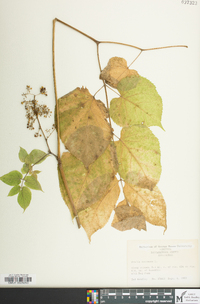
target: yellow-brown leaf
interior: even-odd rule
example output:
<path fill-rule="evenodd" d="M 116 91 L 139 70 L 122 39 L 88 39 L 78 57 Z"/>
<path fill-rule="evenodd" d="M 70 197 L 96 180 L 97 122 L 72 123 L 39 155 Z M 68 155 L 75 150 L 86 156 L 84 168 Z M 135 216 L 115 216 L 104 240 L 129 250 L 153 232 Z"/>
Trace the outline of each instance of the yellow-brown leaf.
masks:
<path fill-rule="evenodd" d="M 86 232 L 89 239 L 90 240 L 91 240 L 91 236 L 98 230 L 104 227 L 108 221 L 115 206 L 120 193 L 120 189 L 118 184 L 118 180 L 115 177 L 106 193 L 103 198 L 88 208 L 78 213 L 80 220 L 81 224 Z"/>
<path fill-rule="evenodd" d="M 107 121 L 107 110 L 102 102 L 93 97 L 86 88 L 75 88 L 77 89 L 58 99 L 59 107 L 59 115 L 60 137 L 66 148 L 74 155 L 83 162 L 86 168 L 98 158 L 106 149 L 110 142 L 112 135 L 112 131 L 110 126 Z"/>
<path fill-rule="evenodd" d="M 131 205 L 141 210 L 141 211 L 145 217 L 146 221 L 147 221 L 153 225 L 162 226 L 166 229 L 167 228 L 166 219 L 166 205 L 162 195 L 158 187 L 157 186 L 151 191 L 147 189 L 142 188 L 125 183 L 124 189 L 124 193 L 127 199 Z"/>
<path fill-rule="evenodd" d="M 128 206 L 125 199 L 123 201 L 119 203 L 115 210 L 115 215 L 111 226 L 120 231 L 125 231 L 134 228 L 138 230 L 142 230 L 142 229 L 146 231 L 146 223 L 145 218 L 142 212 L 137 208 L 133 206 Z"/>
<path fill-rule="evenodd" d="M 130 70 L 128 69 L 126 60 L 122 58 L 118 57 L 114 57 L 110 59 L 107 65 L 103 70 L 100 75 L 100 79 L 105 80 L 106 83 L 115 88 L 117 88 L 117 86 L 120 80 L 126 77 L 134 75 L 135 76 L 139 76 L 139 74 L 134 70 Z"/>

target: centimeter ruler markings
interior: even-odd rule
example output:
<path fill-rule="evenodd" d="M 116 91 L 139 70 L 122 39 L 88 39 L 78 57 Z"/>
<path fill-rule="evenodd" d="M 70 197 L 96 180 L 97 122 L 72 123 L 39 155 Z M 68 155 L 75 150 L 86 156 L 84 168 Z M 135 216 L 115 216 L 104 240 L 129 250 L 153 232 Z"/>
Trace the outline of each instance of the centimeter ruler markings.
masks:
<path fill-rule="evenodd" d="M 173 289 L 103 289 L 101 290 L 100 291 L 100 302 L 101 304 L 105 303 L 121 303 L 173 303 L 175 292 Z"/>
<path fill-rule="evenodd" d="M 101 295 L 103 296 L 107 296 L 112 295 L 110 296 L 121 295 L 157 295 L 172 295 L 172 289 L 102 289 L 101 291 Z"/>
<path fill-rule="evenodd" d="M 116 289 L 100 289 L 100 304 L 200 304 L 200 288 L 174 288 L 170 289 L 170 288 L 165 289 L 161 288 L 155 289 L 156 288 L 151 289 L 143 288 L 145 289 L 138 288 L 140 289 L 123 289 L 120 288 Z"/>

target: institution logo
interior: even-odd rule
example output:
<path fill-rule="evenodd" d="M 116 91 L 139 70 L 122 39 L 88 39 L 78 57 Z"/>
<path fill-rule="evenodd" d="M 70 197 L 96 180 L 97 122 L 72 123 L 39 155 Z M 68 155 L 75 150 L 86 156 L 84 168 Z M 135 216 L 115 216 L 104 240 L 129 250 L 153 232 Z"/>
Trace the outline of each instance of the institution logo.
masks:
<path fill-rule="evenodd" d="M 199 288 L 197 289 L 175 289 L 175 304 L 200 304 L 200 290 Z"/>
<path fill-rule="evenodd" d="M 183 303 L 183 297 L 187 292 L 187 290 L 186 290 L 182 292 L 180 296 L 178 295 L 176 295 L 176 303 Z"/>

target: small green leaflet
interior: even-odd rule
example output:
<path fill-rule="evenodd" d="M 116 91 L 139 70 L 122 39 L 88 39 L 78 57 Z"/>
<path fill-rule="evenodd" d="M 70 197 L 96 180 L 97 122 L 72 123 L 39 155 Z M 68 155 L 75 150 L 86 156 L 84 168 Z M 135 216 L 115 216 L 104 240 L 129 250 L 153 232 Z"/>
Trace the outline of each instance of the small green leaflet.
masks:
<path fill-rule="evenodd" d="M 20 189 L 20 186 L 18 185 L 16 186 L 15 186 L 12 188 L 11 189 L 8 195 L 9 196 L 13 196 L 19 193 Z"/>
<path fill-rule="evenodd" d="M 27 176 L 25 179 L 25 185 L 30 188 L 35 190 L 39 190 L 43 191 L 42 190 L 41 186 L 37 179 L 33 176 Z"/>
<path fill-rule="evenodd" d="M 24 188 L 23 186 L 18 195 L 18 196 L 17 200 L 19 204 L 24 210 L 24 212 L 29 205 L 31 200 L 32 195 L 30 189 L 24 186 Z"/>
<path fill-rule="evenodd" d="M 21 181 L 22 177 L 22 175 L 19 171 L 15 170 L 11 171 L 10 173 L 6 174 L 1 177 L 0 176 L 0 180 L 7 184 L 7 185 L 14 186 L 19 185 Z"/>
<path fill-rule="evenodd" d="M 31 168 L 31 165 L 24 163 L 22 168 L 21 171 L 24 175 L 25 174 L 28 173 Z"/>
<path fill-rule="evenodd" d="M 48 154 L 40 150 L 36 149 L 35 149 L 31 151 L 29 155 L 27 155 L 25 159 L 25 163 L 30 165 L 31 164 L 39 164 L 43 162 L 46 158 L 48 155 Z"/>
<path fill-rule="evenodd" d="M 28 155 L 27 151 L 21 147 L 20 146 L 19 157 L 20 161 L 25 162 L 25 160 Z"/>

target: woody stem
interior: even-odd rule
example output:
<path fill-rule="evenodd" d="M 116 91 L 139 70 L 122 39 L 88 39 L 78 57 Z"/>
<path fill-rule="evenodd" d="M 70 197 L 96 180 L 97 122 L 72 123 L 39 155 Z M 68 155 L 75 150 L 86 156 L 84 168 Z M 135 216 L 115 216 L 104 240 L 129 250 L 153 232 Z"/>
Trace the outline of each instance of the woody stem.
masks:
<path fill-rule="evenodd" d="M 56 21 L 58 21 L 62 23 L 64 23 L 57 19 L 54 19 L 53 22 L 53 44 L 52 48 L 53 54 L 53 68 L 54 88 L 55 93 L 56 109 L 56 115 L 57 135 L 57 141 L 58 157 L 57 155 L 58 164 L 61 175 L 70 203 L 74 216 L 75 216 L 78 227 L 79 228 L 81 227 L 80 220 L 76 209 L 74 203 L 71 193 L 70 189 L 69 189 L 67 181 L 65 175 L 61 159 L 60 152 L 60 134 L 59 115 L 59 108 L 57 94 L 56 76 L 55 67 L 55 25 Z"/>

